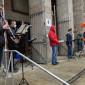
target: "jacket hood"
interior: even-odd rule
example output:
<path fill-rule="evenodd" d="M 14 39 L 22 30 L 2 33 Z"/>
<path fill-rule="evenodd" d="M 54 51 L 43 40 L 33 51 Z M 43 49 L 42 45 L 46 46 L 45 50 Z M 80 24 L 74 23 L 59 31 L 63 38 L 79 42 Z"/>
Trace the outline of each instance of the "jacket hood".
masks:
<path fill-rule="evenodd" d="M 56 29 L 56 26 L 52 25 L 50 29 L 50 31 L 56 32 L 53 30 Z"/>

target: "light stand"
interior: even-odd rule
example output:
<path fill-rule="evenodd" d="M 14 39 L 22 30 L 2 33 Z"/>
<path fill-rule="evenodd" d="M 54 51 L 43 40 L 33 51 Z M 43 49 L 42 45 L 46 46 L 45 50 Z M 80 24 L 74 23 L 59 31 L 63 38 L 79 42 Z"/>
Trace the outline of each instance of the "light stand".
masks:
<path fill-rule="evenodd" d="M 37 39 L 35 38 L 33 38 L 30 40 L 27 41 L 30 42 L 31 50 L 31 58 L 30 58 L 32 61 L 32 46 L 33 48 L 32 43 L 33 41 Z M 29 62 L 25 67 L 26 67 L 31 64 L 32 66 L 32 71 L 33 69 L 33 64 Z"/>
<path fill-rule="evenodd" d="M 25 85 L 23 84 L 29 85 L 29 84 L 24 77 L 24 73 L 23 64 L 23 56 L 21 60 L 22 60 L 22 78 L 19 84 L 20 85 Z"/>

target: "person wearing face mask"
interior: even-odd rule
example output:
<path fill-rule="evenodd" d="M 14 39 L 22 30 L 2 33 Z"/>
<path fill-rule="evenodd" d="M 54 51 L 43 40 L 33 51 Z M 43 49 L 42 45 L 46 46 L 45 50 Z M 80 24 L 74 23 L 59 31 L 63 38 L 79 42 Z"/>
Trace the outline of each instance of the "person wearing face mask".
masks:
<path fill-rule="evenodd" d="M 56 26 L 52 25 L 48 34 L 50 43 L 50 45 L 52 48 L 52 65 L 56 65 L 60 62 L 57 62 L 57 57 L 56 59 L 57 51 L 57 50 L 59 42 L 58 38 L 56 34 Z"/>
<path fill-rule="evenodd" d="M 72 28 L 68 29 L 68 34 L 67 32 L 66 37 L 67 39 L 66 44 L 68 48 L 68 59 L 71 59 L 72 57 L 72 29 L 70 29 Z"/>
<path fill-rule="evenodd" d="M 18 50 L 18 45 L 19 44 L 15 43 L 14 39 L 12 39 L 10 31 L 7 31 L 7 35 L 8 43 L 8 49 L 11 50 Z M 16 37 L 17 39 L 16 32 L 17 30 L 16 25 L 16 21 L 11 21 L 10 29 L 11 29 L 13 33 Z M 13 67 L 14 67 L 13 70 L 14 73 L 18 72 L 19 69 L 18 68 L 14 66 L 14 57 L 16 56 L 16 53 L 14 51 L 13 56 Z M 10 69 L 9 69 L 11 73 L 11 63 L 10 65 Z"/>

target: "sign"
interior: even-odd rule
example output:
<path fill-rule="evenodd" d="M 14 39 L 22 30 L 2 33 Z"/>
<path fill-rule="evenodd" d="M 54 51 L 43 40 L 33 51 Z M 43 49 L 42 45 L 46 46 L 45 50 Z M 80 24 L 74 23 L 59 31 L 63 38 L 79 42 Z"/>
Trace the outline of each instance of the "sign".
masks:
<path fill-rule="evenodd" d="M 50 19 L 46 19 L 46 26 L 51 27 L 52 26 L 51 21 Z"/>

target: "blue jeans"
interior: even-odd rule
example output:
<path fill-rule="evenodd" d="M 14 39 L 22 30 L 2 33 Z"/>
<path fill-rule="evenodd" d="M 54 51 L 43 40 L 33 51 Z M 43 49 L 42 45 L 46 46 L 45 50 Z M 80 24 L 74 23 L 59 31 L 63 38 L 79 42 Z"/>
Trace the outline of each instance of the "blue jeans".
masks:
<path fill-rule="evenodd" d="M 52 64 L 56 64 L 54 63 L 58 61 L 56 59 L 57 51 L 57 44 L 56 46 L 52 46 Z"/>
<path fill-rule="evenodd" d="M 82 51 L 83 46 L 82 42 L 78 42 L 78 51 Z"/>
<path fill-rule="evenodd" d="M 3 47 L 0 47 L 0 68 L 1 66 L 2 61 L 3 51 Z"/>
<path fill-rule="evenodd" d="M 71 58 L 72 56 L 72 46 L 68 46 L 68 58 Z"/>

